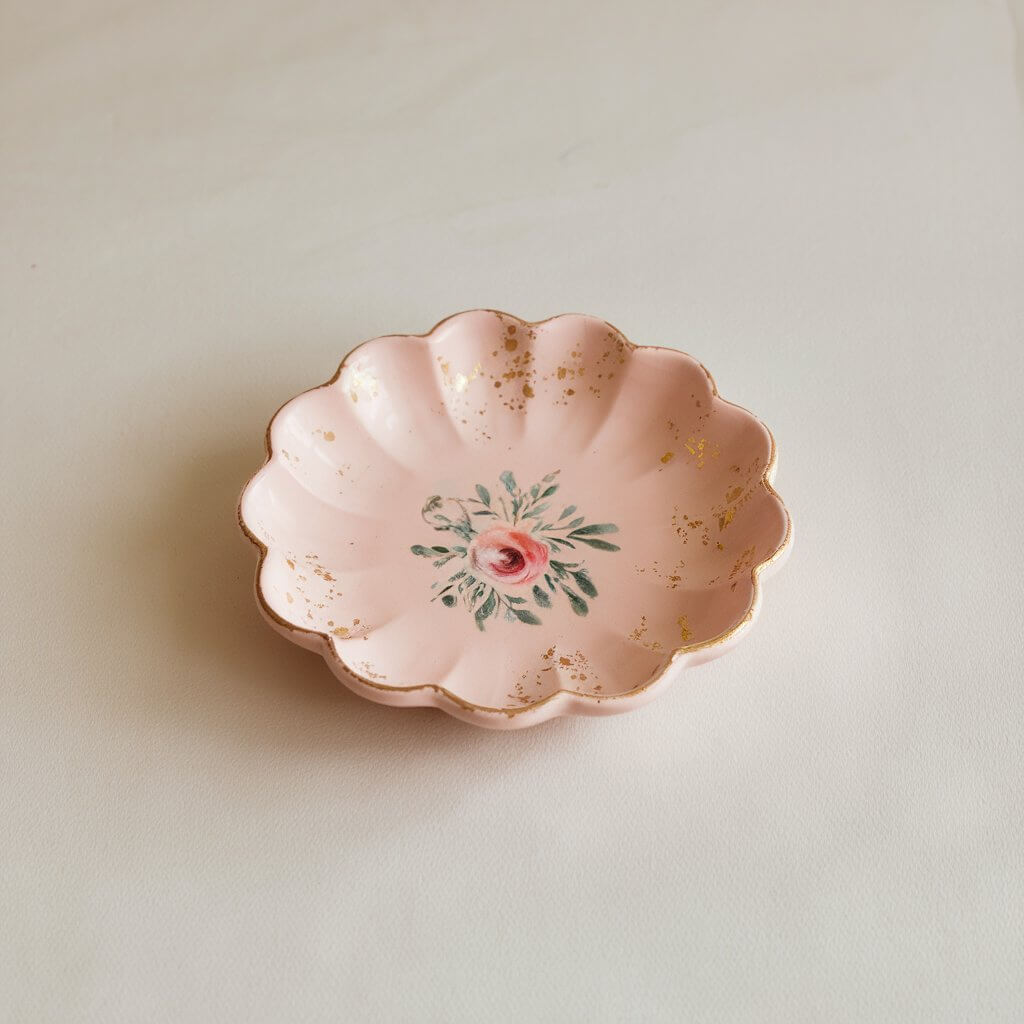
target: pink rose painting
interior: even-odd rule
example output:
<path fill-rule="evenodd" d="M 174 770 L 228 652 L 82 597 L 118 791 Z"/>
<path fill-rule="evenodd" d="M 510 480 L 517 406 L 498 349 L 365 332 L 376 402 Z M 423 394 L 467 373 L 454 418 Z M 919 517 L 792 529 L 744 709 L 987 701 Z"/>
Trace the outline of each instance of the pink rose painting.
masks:
<path fill-rule="evenodd" d="M 547 545 L 537 541 L 527 534 L 504 525 L 497 525 L 489 528 L 475 538 L 469 549 L 469 561 L 474 568 L 498 583 L 511 584 L 530 583 L 542 574 L 549 561 Z"/>
<path fill-rule="evenodd" d="M 487 488 L 477 483 L 474 498 L 429 497 L 422 510 L 422 518 L 437 531 L 451 533 L 459 543 L 411 546 L 412 554 L 430 559 L 436 569 L 454 562 L 459 566 L 452 575 L 431 585 L 437 592 L 433 598 L 449 609 L 459 603 L 472 612 L 478 629 L 484 630 L 488 620 L 503 615 L 507 621 L 536 625 L 542 621 L 533 609 L 551 609 L 553 597 L 563 595 L 576 615 L 588 615 L 588 599 L 597 598 L 596 588 L 583 561 L 565 561 L 582 548 L 608 552 L 621 550 L 602 537 L 619 531 L 613 523 L 587 524 L 574 505 L 565 506 L 556 517 L 552 499 L 559 489 L 557 470 L 529 488 L 520 488 L 510 470 L 499 475 L 502 488 L 493 497 Z"/>

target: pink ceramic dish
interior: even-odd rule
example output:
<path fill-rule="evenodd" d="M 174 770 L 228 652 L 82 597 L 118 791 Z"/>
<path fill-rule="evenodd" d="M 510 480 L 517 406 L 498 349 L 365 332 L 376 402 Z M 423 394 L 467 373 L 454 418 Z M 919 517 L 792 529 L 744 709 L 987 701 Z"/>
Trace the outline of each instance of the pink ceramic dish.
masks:
<path fill-rule="evenodd" d="M 287 638 L 322 655 L 342 682 L 365 698 L 397 706 L 433 706 L 476 725 L 514 729 L 566 714 L 620 713 L 647 702 L 684 668 L 723 654 L 755 619 L 760 599 L 759 578 L 787 549 L 792 532 L 786 508 L 772 487 L 776 451 L 771 434 L 752 414 L 720 398 L 703 365 L 676 350 L 632 345 L 609 323 L 571 314 L 532 324 L 501 312 L 478 310 L 451 316 L 425 335 L 377 337 L 352 351 L 331 380 L 282 406 L 267 429 L 268 460 L 246 487 L 238 509 L 242 529 L 260 550 L 255 594 L 269 623 Z"/>

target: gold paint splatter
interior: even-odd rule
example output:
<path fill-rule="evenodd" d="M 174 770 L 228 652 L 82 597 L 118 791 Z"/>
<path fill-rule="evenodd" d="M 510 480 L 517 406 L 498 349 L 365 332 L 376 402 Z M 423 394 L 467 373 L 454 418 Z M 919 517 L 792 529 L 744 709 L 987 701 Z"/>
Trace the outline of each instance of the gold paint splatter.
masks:
<path fill-rule="evenodd" d="M 660 461 L 664 464 L 668 464 L 674 457 L 674 452 L 668 451 L 661 457 Z"/>
<path fill-rule="evenodd" d="M 751 546 L 744 550 L 735 563 L 729 574 L 729 579 L 732 580 L 740 573 L 753 566 L 755 550 L 755 546 Z"/>
<path fill-rule="evenodd" d="M 691 518 L 686 514 L 680 514 L 679 507 L 676 505 L 672 518 L 672 525 L 677 535 L 682 541 L 685 546 L 689 540 L 691 534 L 687 531 L 700 531 L 699 535 L 702 545 L 709 546 L 711 539 L 708 525 L 704 519 Z"/>
<path fill-rule="evenodd" d="M 628 635 L 628 639 L 655 653 L 662 651 L 662 643 L 656 640 L 652 641 L 645 640 L 645 637 L 648 632 L 648 628 L 646 616 L 641 616 L 640 624 Z"/>
<path fill-rule="evenodd" d="M 529 383 L 524 383 L 522 389 L 523 394 L 527 398 L 533 398 L 535 394 L 533 389 Z"/>
<path fill-rule="evenodd" d="M 684 580 L 685 560 L 679 559 L 670 569 L 664 569 L 656 559 L 648 566 L 635 565 L 635 570 L 638 575 L 643 576 L 649 573 L 668 589 L 672 590 L 677 589 Z"/>
<path fill-rule="evenodd" d="M 324 439 L 329 442 L 333 442 L 335 439 L 335 435 L 333 431 L 325 431 L 323 435 Z"/>
<path fill-rule="evenodd" d="M 695 458 L 697 468 L 702 470 L 708 457 L 716 459 L 720 456 L 720 450 L 717 443 L 709 442 L 707 438 L 696 438 L 690 435 L 684 443 L 687 452 Z"/>
<path fill-rule="evenodd" d="M 697 468 L 702 470 L 708 458 L 718 459 L 721 453 L 719 446 L 705 437 L 699 437 L 694 434 L 688 435 L 683 440 L 683 433 L 679 425 L 671 420 L 667 420 L 667 425 L 669 433 L 673 440 L 682 443 L 687 453 L 695 462 Z M 708 417 L 706 413 L 698 417 L 698 425 Z"/>
<path fill-rule="evenodd" d="M 658 640 L 650 640 L 646 639 L 649 629 L 646 616 L 641 616 L 640 623 L 626 638 L 653 653 L 661 653 L 667 650 L 666 645 Z M 689 643 L 694 638 L 686 615 L 680 615 L 676 621 L 680 631 L 680 639 L 683 644 Z"/>
<path fill-rule="evenodd" d="M 583 684 L 590 681 L 589 690 L 599 693 L 603 688 L 592 670 L 587 657 L 580 649 L 569 655 L 559 655 L 556 660 L 556 647 L 551 647 L 540 657 L 545 664 L 539 670 L 523 672 L 519 681 L 514 684 L 514 691 L 506 695 L 510 700 L 520 705 L 528 705 L 549 695 L 557 689 L 562 679 L 567 675 L 569 683 L 576 683 L 573 689 L 577 692 L 585 692 Z"/>

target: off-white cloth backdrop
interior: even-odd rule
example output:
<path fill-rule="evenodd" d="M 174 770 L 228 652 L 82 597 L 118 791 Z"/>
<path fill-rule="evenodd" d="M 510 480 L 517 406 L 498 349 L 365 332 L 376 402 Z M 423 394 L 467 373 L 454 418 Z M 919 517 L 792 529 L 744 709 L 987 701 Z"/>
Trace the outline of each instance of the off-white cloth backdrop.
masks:
<path fill-rule="evenodd" d="M 299 3 L 11 2 L 3 8 L 3 487 L 0 1019 L 12 1022 L 571 1021 L 1018 1022 L 1024 1013 L 1021 583 L 1024 162 L 1020 17 L 999 3 Z M 255 557 L 233 523 L 238 490 L 261 460 L 264 423 L 280 401 L 329 376 L 349 347 L 379 333 L 424 331 L 446 313 L 480 304 L 534 319 L 570 309 L 607 317 L 638 342 L 681 346 L 711 366 L 725 395 L 763 415 L 780 443 L 778 486 L 795 516 L 796 549 L 767 589 L 763 615 L 743 645 L 635 715 L 492 735 L 432 712 L 383 709 L 349 696 L 319 661 L 272 634 L 257 617 L 249 586 Z"/>

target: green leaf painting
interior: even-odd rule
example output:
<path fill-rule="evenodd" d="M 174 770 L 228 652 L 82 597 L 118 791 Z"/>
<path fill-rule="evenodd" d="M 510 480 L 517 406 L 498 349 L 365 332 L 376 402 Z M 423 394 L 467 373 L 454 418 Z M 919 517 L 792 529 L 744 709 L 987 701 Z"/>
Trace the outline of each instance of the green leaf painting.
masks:
<path fill-rule="evenodd" d="M 442 575 L 430 585 L 441 607 L 453 608 L 461 604 L 471 615 L 478 630 L 485 631 L 488 623 L 499 620 L 528 625 L 543 624 L 536 610 L 550 610 L 560 598 L 576 616 L 589 614 L 589 601 L 599 596 L 588 565 L 581 561 L 562 561 L 566 557 L 579 557 L 580 547 L 603 552 L 619 552 L 620 546 L 601 538 L 620 532 L 614 523 L 600 522 L 588 524 L 576 505 L 564 506 L 555 522 L 550 500 L 560 489 L 557 469 L 529 487 L 520 487 L 511 469 L 499 474 L 497 491 L 478 483 L 471 498 L 429 497 L 420 511 L 424 521 L 436 531 L 452 535 L 447 543 L 434 545 L 415 544 L 410 547 L 411 554 L 431 560 L 432 568 L 456 568 L 448 577 Z"/>

